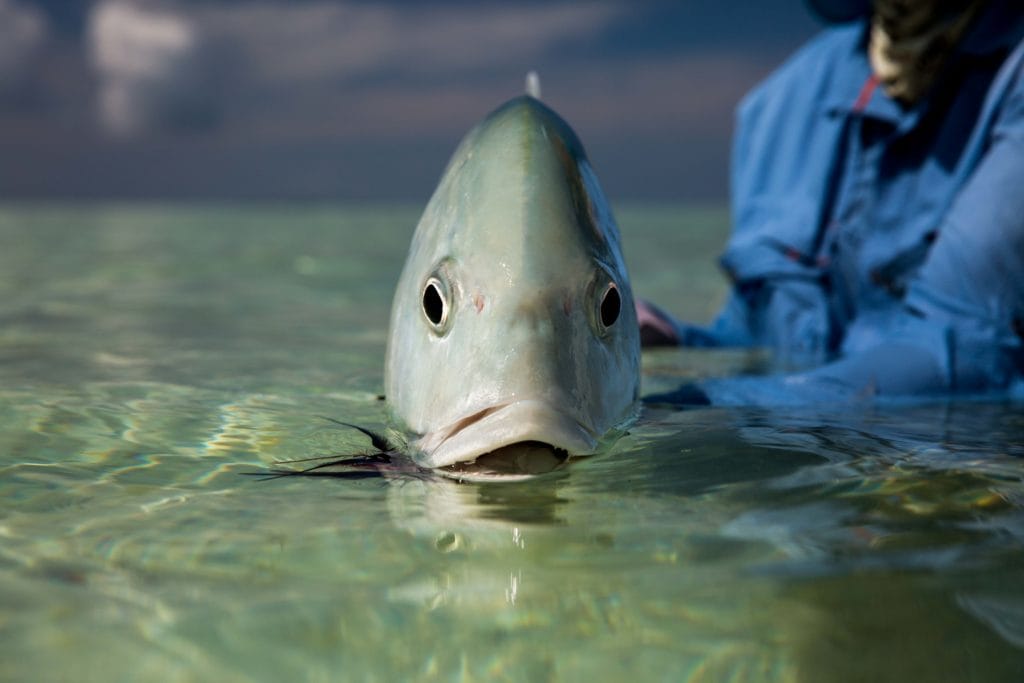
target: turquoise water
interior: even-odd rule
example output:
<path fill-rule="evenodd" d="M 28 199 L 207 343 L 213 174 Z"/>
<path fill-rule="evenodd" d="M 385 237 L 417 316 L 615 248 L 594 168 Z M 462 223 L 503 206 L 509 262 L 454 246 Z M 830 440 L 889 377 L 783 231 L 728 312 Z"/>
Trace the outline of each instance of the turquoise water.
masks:
<path fill-rule="evenodd" d="M 418 210 L 324 206 L 9 206 L 0 210 L 0 681 L 79 681 L 1011 681 L 1024 679 L 1024 417 L 1020 405 L 989 403 L 936 404 L 882 412 L 864 406 L 841 413 L 732 410 L 651 411 L 611 452 L 523 483 L 463 483 L 398 473 L 355 480 L 245 477 L 283 460 L 370 450 L 365 438 L 320 416 L 381 428 L 385 419 L 380 394 L 388 306 Z M 681 207 L 624 207 L 617 212 L 636 291 L 691 319 L 708 320 L 724 291 L 712 261 L 726 234 L 725 212 Z M 667 388 L 688 377 L 761 369 L 760 354 L 663 351 L 644 355 L 645 391 Z"/>

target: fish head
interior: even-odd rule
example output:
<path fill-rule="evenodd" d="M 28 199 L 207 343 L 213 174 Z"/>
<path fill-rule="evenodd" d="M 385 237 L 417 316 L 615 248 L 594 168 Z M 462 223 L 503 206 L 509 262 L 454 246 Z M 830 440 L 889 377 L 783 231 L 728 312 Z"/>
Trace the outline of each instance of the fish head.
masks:
<path fill-rule="evenodd" d="M 410 440 L 415 461 L 428 468 L 456 468 L 514 451 L 522 462 L 540 462 L 534 457 L 545 451 L 558 457 L 592 454 L 602 441 L 635 417 L 638 407 L 640 342 L 632 293 L 615 221 L 577 136 L 557 114 L 534 98 L 525 95 L 503 105 L 473 129 L 459 145 L 416 228 L 393 301 L 385 368 L 385 391 L 392 417 L 414 437 Z"/>

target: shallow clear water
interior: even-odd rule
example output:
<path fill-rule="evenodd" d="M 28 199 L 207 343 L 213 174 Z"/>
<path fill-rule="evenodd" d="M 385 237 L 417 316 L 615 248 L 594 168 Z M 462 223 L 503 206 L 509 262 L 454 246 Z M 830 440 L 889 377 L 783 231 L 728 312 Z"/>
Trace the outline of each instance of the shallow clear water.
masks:
<path fill-rule="evenodd" d="M 212 207 L 22 206 L 0 209 L 0 681 L 156 681 L 478 681 L 1010 681 L 1024 678 L 1024 413 L 1020 404 L 964 403 L 828 412 L 700 409 L 681 412 L 652 411 L 608 454 L 574 463 L 557 473 L 521 483 L 463 483 L 398 473 L 359 479 L 286 478 L 269 481 L 244 476 L 281 460 L 369 450 L 365 438 L 320 416 L 382 427 L 381 376 L 388 306 L 418 209 L 287 206 Z M 628 206 L 618 212 L 636 291 L 692 319 L 707 320 L 722 297 L 722 286 L 712 262 L 727 229 L 724 211 Z M 669 388 L 684 378 L 762 368 L 759 354 L 664 351 L 645 355 L 645 389 Z"/>

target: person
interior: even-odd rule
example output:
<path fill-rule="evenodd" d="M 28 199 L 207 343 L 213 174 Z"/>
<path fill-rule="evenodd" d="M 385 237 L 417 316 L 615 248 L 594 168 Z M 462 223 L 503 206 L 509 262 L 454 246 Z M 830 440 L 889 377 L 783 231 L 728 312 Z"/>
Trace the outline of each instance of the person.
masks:
<path fill-rule="evenodd" d="M 652 304 L 638 303 L 642 340 L 649 345 L 770 347 L 787 367 L 799 368 L 784 374 L 706 379 L 652 399 L 677 403 L 778 405 L 947 395 L 1013 393 L 1024 373 L 1024 5 L 1012 0 L 808 0 L 816 13 L 833 23 L 745 97 L 738 109 L 731 174 L 733 232 L 720 262 L 731 282 L 731 294 L 716 320 L 706 328 L 675 320 Z"/>

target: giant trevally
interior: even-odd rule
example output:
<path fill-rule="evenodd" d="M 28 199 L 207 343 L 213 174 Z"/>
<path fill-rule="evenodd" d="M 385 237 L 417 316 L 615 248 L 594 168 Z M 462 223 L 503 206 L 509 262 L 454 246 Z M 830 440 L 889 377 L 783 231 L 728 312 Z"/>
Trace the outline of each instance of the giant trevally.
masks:
<path fill-rule="evenodd" d="M 356 478 L 408 471 L 408 455 L 417 466 L 459 479 L 513 478 L 552 470 L 573 456 L 592 454 L 612 442 L 638 414 L 640 342 L 636 310 L 614 218 L 581 144 L 567 123 L 539 100 L 536 78 L 528 80 L 528 93 L 499 107 L 468 133 L 454 153 L 417 226 L 393 300 L 385 365 L 386 400 L 399 437 L 330 418 L 324 418 L 368 435 L 376 452 L 367 455 L 315 457 L 297 462 L 318 461 L 304 470 L 271 470 L 273 476 L 299 475 Z"/>
<path fill-rule="evenodd" d="M 385 363 L 385 397 L 395 424 L 409 435 L 408 449 L 416 463 L 451 476 L 465 477 L 488 472 L 531 473 L 572 456 L 592 454 L 618 434 L 638 414 L 640 343 L 633 297 L 615 220 L 578 137 L 564 120 L 534 96 L 524 95 L 505 103 L 472 129 L 458 146 L 418 224 L 394 295 Z"/>

